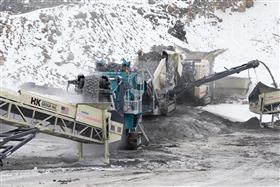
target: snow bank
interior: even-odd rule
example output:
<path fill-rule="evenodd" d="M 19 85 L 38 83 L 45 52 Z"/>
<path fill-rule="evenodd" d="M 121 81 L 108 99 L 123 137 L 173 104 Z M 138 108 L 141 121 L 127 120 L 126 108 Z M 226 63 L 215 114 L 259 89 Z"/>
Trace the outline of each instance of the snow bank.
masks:
<path fill-rule="evenodd" d="M 202 107 L 202 109 L 214 114 L 218 115 L 226 119 L 229 119 L 230 121 L 239 122 L 244 122 L 248 120 L 253 117 L 258 117 L 259 119 L 259 115 L 254 113 L 250 112 L 248 104 L 244 105 L 240 104 L 221 104 L 217 105 L 208 105 L 204 107 Z M 271 120 L 271 116 L 269 115 L 264 115 L 263 118 L 263 122 L 270 122 Z"/>

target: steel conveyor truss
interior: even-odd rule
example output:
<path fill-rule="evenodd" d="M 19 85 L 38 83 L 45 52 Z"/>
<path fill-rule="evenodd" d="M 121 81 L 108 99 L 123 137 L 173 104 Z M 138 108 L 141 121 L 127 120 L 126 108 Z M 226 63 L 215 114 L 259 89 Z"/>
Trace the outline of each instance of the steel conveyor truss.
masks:
<path fill-rule="evenodd" d="M 95 127 L 85 123 L 77 122 L 75 119 L 71 118 L 44 110 L 33 107 L 1 97 L 0 100 L 0 123 L 2 123 L 21 128 L 35 128 L 44 133 L 73 140 L 84 143 L 104 143 L 103 136 L 103 129 Z"/>
<path fill-rule="evenodd" d="M 2 133 L 0 133 L 0 166 L 4 166 L 3 165 L 2 159 L 4 159 L 21 147 L 30 141 L 35 137 L 38 132 L 38 129 L 34 128 L 19 128 L 17 129 L 12 130 Z"/>

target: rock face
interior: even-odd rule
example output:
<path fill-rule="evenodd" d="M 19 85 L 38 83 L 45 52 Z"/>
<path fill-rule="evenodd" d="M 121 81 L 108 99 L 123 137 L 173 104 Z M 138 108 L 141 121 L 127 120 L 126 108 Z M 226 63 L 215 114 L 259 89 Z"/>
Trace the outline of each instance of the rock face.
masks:
<path fill-rule="evenodd" d="M 198 17 L 202 17 L 210 18 L 217 17 L 217 21 L 212 23 L 215 24 L 223 21 L 215 15 L 215 11 L 218 10 L 226 11 L 227 8 L 234 12 L 245 12 L 247 8 L 253 7 L 254 0 L 219 0 L 215 1 L 197 0 L 187 2 L 178 0 L 181 3 L 185 3 L 185 6 L 180 5 L 180 7 L 178 3 L 171 3 L 167 1 L 162 1 L 159 3 L 152 4 L 149 8 L 145 7 L 145 8 L 138 9 L 138 13 L 142 15 L 146 19 L 147 19 L 156 27 L 160 25 L 159 23 L 165 22 L 169 29 L 168 33 L 177 38 L 187 43 L 187 36 L 185 36 L 184 25 L 188 24 Z"/>
<path fill-rule="evenodd" d="M 168 31 L 168 33 L 184 42 L 188 43 L 187 40 L 186 35 L 186 31 L 184 29 L 184 25 L 185 27 L 184 23 L 182 23 L 179 19 L 174 26 L 175 27 L 170 28 Z"/>
<path fill-rule="evenodd" d="M 79 0 L 37 0 L 0 0 L 0 11 L 8 11 L 12 13 L 24 13 L 29 12 L 34 10 L 43 8 L 52 7 L 60 5 L 63 5 L 71 3 L 76 3 L 81 1 Z"/>
<path fill-rule="evenodd" d="M 212 15 L 211 14 L 215 12 L 215 10 L 220 10 L 224 11 L 230 7 L 232 11 L 236 11 L 241 8 L 243 12 L 247 9 L 245 8 L 250 8 L 254 5 L 254 0 L 225 0 L 209 1 L 195 0 L 191 3 L 190 3 L 184 7 L 180 6 L 180 7 L 175 4 L 176 3 L 170 4 L 165 4 L 161 5 L 163 13 L 164 12 L 172 15 L 175 17 L 186 20 L 188 22 L 190 22 L 197 17 L 203 16 L 207 17 Z"/>

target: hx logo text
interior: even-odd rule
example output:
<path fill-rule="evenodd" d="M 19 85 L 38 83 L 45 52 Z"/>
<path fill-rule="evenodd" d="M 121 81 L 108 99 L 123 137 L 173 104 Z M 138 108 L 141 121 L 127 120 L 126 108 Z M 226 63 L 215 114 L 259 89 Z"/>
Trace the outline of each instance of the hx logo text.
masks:
<path fill-rule="evenodd" d="M 32 96 L 31 100 L 31 104 L 38 106 L 42 106 L 40 104 L 41 100 L 36 98 L 33 98 Z"/>

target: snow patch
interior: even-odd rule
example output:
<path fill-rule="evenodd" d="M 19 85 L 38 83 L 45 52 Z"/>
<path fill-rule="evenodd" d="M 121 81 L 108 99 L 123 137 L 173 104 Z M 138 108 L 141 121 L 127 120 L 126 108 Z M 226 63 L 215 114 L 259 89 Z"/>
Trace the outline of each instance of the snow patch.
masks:
<path fill-rule="evenodd" d="M 234 122 L 244 122 L 253 117 L 259 117 L 259 114 L 257 114 L 250 112 L 249 107 L 249 105 L 245 104 L 221 104 L 217 105 L 208 105 L 204 107 L 202 107 L 202 109 L 214 114 L 218 115 L 224 118 Z M 271 116 L 269 115 L 264 115 L 262 121 L 265 122 L 270 122 L 271 120 Z"/>

